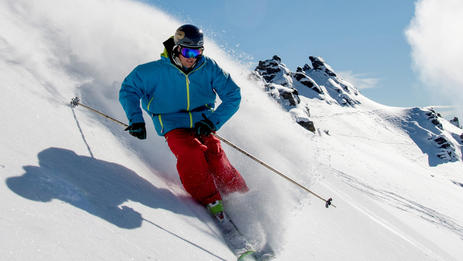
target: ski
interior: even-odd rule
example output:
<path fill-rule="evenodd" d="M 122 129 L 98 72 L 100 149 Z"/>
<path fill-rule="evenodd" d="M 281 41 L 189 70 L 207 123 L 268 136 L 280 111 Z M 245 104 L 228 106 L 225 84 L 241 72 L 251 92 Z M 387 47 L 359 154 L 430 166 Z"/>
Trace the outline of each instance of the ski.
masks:
<path fill-rule="evenodd" d="M 239 230 L 232 220 L 226 215 L 222 221 L 214 219 L 216 224 L 220 231 L 225 242 L 229 248 L 237 257 L 237 261 L 266 261 L 274 259 L 274 253 L 270 246 L 268 245 L 261 250 L 256 250 L 249 241 Z"/>

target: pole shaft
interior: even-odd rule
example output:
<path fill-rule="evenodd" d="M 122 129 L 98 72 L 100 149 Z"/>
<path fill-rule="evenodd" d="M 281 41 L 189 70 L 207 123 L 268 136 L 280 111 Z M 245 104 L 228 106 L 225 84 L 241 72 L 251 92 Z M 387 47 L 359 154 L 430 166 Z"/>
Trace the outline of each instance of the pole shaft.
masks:
<path fill-rule="evenodd" d="M 329 201 L 310 190 L 305 187 L 282 173 L 254 156 L 247 152 L 243 150 L 229 141 L 222 137 L 217 134 L 214 134 L 217 138 L 235 149 L 244 154 L 247 156 L 273 172 L 284 178 L 295 185 L 308 192 L 320 199 L 326 202 Z M 331 206 L 335 207 L 332 203 Z"/>
<path fill-rule="evenodd" d="M 122 122 L 107 115 L 101 112 L 86 105 L 79 102 L 78 104 L 90 110 L 107 118 L 125 127 L 128 127 L 128 125 Z"/>

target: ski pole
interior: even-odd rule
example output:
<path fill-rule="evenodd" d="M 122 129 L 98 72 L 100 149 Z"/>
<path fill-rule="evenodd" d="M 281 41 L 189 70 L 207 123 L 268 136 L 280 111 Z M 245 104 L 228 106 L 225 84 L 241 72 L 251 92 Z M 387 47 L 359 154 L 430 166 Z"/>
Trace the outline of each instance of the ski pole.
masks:
<path fill-rule="evenodd" d="M 263 166 L 270 170 L 289 181 L 299 187 L 315 196 L 321 200 L 325 202 L 325 207 L 327 208 L 330 206 L 336 207 L 332 202 L 332 198 L 326 199 L 325 199 L 294 180 L 285 175 L 281 172 L 272 167 L 244 150 L 235 145 L 229 141 L 222 137 L 217 134 L 214 134 L 217 138 L 235 149 L 252 159 Z"/>
<path fill-rule="evenodd" d="M 122 122 L 107 115 L 99 111 L 88 106 L 84 104 L 80 103 L 80 99 L 77 97 L 76 97 L 72 99 L 70 103 L 72 108 L 74 108 L 78 106 L 79 105 L 86 108 L 111 120 L 125 127 L 128 127 L 128 125 Z"/>
<path fill-rule="evenodd" d="M 336 207 L 332 202 L 332 198 L 325 199 L 314 192 L 285 175 L 281 172 L 272 167 L 244 150 L 235 145 L 229 141 L 222 137 L 217 134 L 212 134 L 216 137 L 233 148 L 247 156 L 263 166 L 277 174 L 292 183 L 313 195 L 321 200 L 325 202 L 325 207 L 327 208 L 330 206 Z M 84 104 L 80 103 L 80 99 L 78 97 L 74 97 L 70 102 L 72 109 L 79 105 L 84 107 L 121 125 L 128 128 L 128 125 L 103 113 Z"/>

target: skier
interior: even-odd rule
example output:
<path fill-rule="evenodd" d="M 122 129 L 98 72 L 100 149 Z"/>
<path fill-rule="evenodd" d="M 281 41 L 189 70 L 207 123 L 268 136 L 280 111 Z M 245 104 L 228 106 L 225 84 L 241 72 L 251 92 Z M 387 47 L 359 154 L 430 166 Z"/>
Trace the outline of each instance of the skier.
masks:
<path fill-rule="evenodd" d="M 213 59 L 204 56 L 203 35 L 202 31 L 194 25 L 187 24 L 179 27 L 173 36 L 168 39 L 163 43 L 165 48 L 161 55 L 161 59 L 137 66 L 123 81 L 119 94 L 119 100 L 126 113 L 130 126 L 126 129 L 132 135 L 140 139 L 146 139 L 146 129 L 140 106 L 140 98 L 143 108 L 152 118 L 157 134 L 165 137 L 169 147 L 177 159 L 177 170 L 184 188 L 196 201 L 205 206 L 218 221 L 222 223 L 225 218 L 221 193 L 244 192 L 248 191 L 248 187 L 240 174 L 230 163 L 221 147 L 220 141 L 212 134 L 219 129 L 238 110 L 241 98 L 240 89 L 232 79 L 229 74 L 222 70 Z M 222 102 L 215 110 L 216 93 Z"/>

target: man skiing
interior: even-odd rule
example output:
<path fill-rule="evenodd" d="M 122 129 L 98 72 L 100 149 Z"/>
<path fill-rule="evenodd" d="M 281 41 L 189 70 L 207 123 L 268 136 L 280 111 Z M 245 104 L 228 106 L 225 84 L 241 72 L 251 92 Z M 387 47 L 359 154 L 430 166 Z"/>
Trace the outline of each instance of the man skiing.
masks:
<path fill-rule="evenodd" d="M 240 89 L 232 79 L 229 74 L 223 71 L 211 58 L 204 56 L 203 35 L 202 31 L 194 25 L 186 24 L 177 29 L 174 36 L 163 42 L 165 49 L 161 55 L 161 59 L 137 66 L 123 81 L 119 94 L 119 100 L 126 113 L 129 123 L 128 132 L 139 139 L 146 139 L 146 129 L 140 106 L 141 99 L 143 109 L 152 117 L 157 134 L 165 137 L 169 147 L 177 159 L 177 169 L 182 183 L 187 192 L 197 201 L 208 208 L 212 215 L 220 222 L 225 218 L 223 210 L 222 195 L 234 192 L 247 192 L 248 188 L 243 178 L 230 163 L 221 147 L 220 141 L 212 134 L 220 128 L 238 110 L 241 98 Z M 221 103 L 215 110 L 216 94 L 220 97 Z"/>

